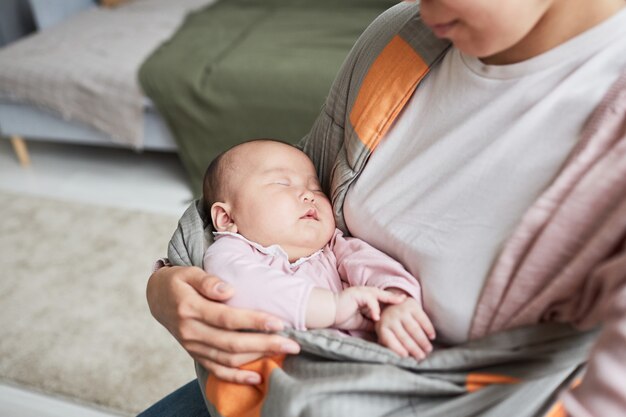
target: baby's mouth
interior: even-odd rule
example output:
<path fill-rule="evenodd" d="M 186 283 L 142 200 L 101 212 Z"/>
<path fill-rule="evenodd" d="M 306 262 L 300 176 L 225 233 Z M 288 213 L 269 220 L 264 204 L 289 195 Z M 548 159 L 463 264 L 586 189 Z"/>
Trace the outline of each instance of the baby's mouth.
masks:
<path fill-rule="evenodd" d="M 309 209 L 305 214 L 305 215 L 301 217 L 301 219 L 305 219 L 318 220 L 318 218 L 317 211 L 314 209 Z"/>

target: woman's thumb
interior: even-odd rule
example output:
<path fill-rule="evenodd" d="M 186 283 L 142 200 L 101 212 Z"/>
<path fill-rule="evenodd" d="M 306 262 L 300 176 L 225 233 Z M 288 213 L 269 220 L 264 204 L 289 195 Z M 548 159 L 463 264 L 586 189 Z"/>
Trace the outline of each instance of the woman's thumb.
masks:
<path fill-rule="evenodd" d="M 209 299 L 217 301 L 223 301 L 232 297 L 234 293 L 234 288 L 217 277 L 209 275 L 202 271 L 202 274 L 194 274 L 188 281 L 191 286 L 195 288 L 198 293 Z"/>

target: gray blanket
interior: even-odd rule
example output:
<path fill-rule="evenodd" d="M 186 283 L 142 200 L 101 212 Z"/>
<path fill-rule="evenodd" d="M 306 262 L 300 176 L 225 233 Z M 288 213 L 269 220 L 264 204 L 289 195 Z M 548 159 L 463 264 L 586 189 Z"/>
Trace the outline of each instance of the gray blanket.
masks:
<path fill-rule="evenodd" d="M 200 366 L 196 365 L 199 381 L 212 416 L 325 416 L 432 416 L 543 416 L 555 403 L 559 390 L 568 386 L 581 372 L 596 334 L 592 332 L 582 333 L 566 325 L 547 323 L 494 334 L 456 347 L 439 347 L 425 360 L 419 363 L 411 358 L 402 358 L 378 344 L 324 330 L 304 332 L 289 330 L 284 333 L 299 342 L 303 352 L 296 356 L 270 358 L 258 361 L 250 366 L 265 375 L 264 384 L 254 388 L 226 383 L 211 376 Z M 183 215 L 169 245 L 168 256 L 173 264 L 202 266 L 202 256 L 211 236 L 203 228 L 201 205 L 195 202 Z"/>

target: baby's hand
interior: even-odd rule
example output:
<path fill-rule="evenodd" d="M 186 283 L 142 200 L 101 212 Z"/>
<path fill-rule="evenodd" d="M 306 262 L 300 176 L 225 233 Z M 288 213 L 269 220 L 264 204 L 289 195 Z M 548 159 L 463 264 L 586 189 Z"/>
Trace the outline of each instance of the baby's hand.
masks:
<path fill-rule="evenodd" d="M 435 330 L 430 320 L 422 308 L 419 302 L 412 298 L 407 297 L 405 301 L 399 304 L 389 306 L 384 309 L 380 320 L 375 325 L 375 329 L 380 343 L 392 350 L 399 355 L 405 357 L 410 355 L 418 360 L 424 359 L 428 353 L 432 352 L 432 345 L 430 341 L 435 338 Z"/>
<path fill-rule="evenodd" d="M 334 328 L 345 330 L 373 330 L 373 322 L 380 320 L 381 309 L 380 304 L 397 304 L 403 302 L 407 297 L 403 294 L 397 294 L 373 287 L 355 286 L 346 289 L 336 295 L 336 308 Z"/>

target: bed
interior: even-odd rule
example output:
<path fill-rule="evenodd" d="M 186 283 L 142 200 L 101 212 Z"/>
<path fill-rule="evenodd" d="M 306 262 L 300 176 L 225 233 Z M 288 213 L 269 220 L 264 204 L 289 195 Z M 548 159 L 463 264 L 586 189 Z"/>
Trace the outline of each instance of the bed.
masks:
<path fill-rule="evenodd" d="M 65 0 L 52 3 L 46 1 L 14 2 L 14 8 L 2 10 L 4 17 L 1 23 L 7 42 L 21 36 L 0 50 L 0 133 L 11 140 L 19 160 L 24 165 L 29 163 L 25 139 L 105 146 L 115 146 L 141 150 L 176 151 L 176 144 L 168 128 L 150 101 L 141 92 L 135 75 L 141 63 L 155 47 L 174 33 L 187 12 L 210 4 L 214 0 L 185 0 L 174 2 L 163 0 L 139 0 L 114 8 L 100 7 L 94 0 Z M 8 20 L 21 23 L 21 28 L 7 34 Z M 140 29 L 143 36 L 136 36 Z"/>
<path fill-rule="evenodd" d="M 10 139 L 22 164 L 29 164 L 25 140 L 41 140 L 105 146 L 122 146 L 136 151 L 149 150 L 177 152 L 188 172 L 192 190 L 198 195 L 203 169 L 215 155 L 238 142 L 255 137 L 275 137 L 295 143 L 307 132 L 320 110 L 335 74 L 359 34 L 381 12 L 396 2 L 388 0 L 345 0 L 339 3 L 329 0 L 184 0 L 126 0 L 116 7 L 105 7 L 94 0 L 58 0 L 52 5 L 48 0 L 31 0 L 27 3 L 39 30 L 0 48 L 0 135 Z M 0 36 L 7 20 L 0 17 Z M 45 20 L 51 12 L 60 16 Z M 59 13 L 61 4 L 68 10 Z M 11 0 L 16 5 L 25 1 Z"/>

